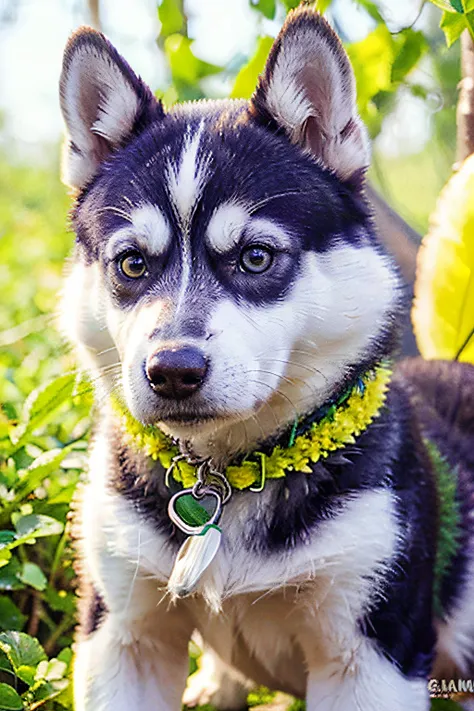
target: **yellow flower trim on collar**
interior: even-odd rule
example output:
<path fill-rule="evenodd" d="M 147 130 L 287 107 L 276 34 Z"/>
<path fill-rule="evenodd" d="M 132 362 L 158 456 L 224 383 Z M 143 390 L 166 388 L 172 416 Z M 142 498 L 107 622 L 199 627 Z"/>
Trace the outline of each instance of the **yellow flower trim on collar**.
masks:
<path fill-rule="evenodd" d="M 379 414 L 384 403 L 391 374 L 391 370 L 386 365 L 380 365 L 362 377 L 359 385 L 354 386 L 349 396 L 341 405 L 331 408 L 330 412 L 319 421 L 312 424 L 305 433 L 297 436 L 291 446 L 283 447 L 276 445 L 270 455 L 260 454 L 262 463 L 245 459 L 240 465 L 229 465 L 225 471 L 225 476 L 232 487 L 240 490 L 259 485 L 267 479 L 283 478 L 290 471 L 312 473 L 311 465 L 328 456 L 332 452 L 351 444 L 355 444 L 355 438 L 363 432 Z M 153 460 L 158 460 L 165 469 L 171 465 L 173 458 L 179 454 L 179 447 L 155 425 L 145 426 L 138 422 L 122 404 L 114 399 L 113 406 L 120 416 L 122 426 L 131 444 Z M 191 487 L 196 483 L 196 467 L 183 460 L 179 460 L 172 470 L 172 476 L 186 488 Z"/>

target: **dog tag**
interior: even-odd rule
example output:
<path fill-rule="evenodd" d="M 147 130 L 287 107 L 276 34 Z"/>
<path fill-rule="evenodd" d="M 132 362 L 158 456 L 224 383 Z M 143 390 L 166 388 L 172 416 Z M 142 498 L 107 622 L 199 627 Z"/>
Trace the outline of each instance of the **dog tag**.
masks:
<path fill-rule="evenodd" d="M 219 548 L 222 536 L 221 528 L 214 524 L 207 524 L 200 534 L 189 536 L 180 548 L 168 582 L 168 590 L 173 598 L 183 598 L 191 594 L 196 587 L 202 575 L 212 562 Z"/>

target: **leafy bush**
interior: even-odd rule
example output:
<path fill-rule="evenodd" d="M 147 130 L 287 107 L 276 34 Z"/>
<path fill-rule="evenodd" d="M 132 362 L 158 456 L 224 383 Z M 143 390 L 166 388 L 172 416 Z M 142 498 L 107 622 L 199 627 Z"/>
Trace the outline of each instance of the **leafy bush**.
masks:
<path fill-rule="evenodd" d="M 0 400 L 3 404 L 0 423 L 0 709 L 71 708 L 68 680 L 75 609 L 73 585 L 74 577 L 67 521 L 71 501 L 83 468 L 89 420 L 90 393 L 75 396 L 76 382 L 72 360 L 52 324 L 65 256 L 71 248 L 72 236 L 66 233 L 67 197 L 56 176 L 58 171 L 13 167 L 0 160 L 0 223 L 2 227 L 0 279 L 3 308 L 0 318 Z"/>

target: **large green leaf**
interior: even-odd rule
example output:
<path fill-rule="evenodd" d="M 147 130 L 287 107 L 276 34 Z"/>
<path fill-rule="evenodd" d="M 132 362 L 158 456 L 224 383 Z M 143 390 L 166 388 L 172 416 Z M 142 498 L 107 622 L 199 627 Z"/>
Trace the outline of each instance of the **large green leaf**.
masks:
<path fill-rule="evenodd" d="M 47 579 L 40 567 L 37 564 L 26 561 L 23 565 L 18 577 L 23 583 L 30 586 L 39 591 L 45 590 L 47 586 Z"/>
<path fill-rule="evenodd" d="M 75 384 L 75 374 L 66 374 L 45 385 L 41 386 L 32 392 L 28 398 L 23 409 L 22 417 L 22 421 L 12 435 L 12 441 L 17 449 L 22 444 L 28 434 L 34 431 L 49 420 L 60 406 L 70 399 L 73 393 Z"/>
<path fill-rule="evenodd" d="M 51 517 L 43 515 L 29 514 L 15 519 L 16 537 L 15 545 L 26 542 L 33 539 L 55 535 L 62 533 L 64 527 L 62 523 Z"/>
<path fill-rule="evenodd" d="M 47 659 L 43 649 L 38 640 L 22 632 L 9 631 L 0 633 L 0 648 L 6 655 L 15 672 L 21 666 L 35 667 L 42 661 Z"/>
<path fill-rule="evenodd" d="M 178 0 L 162 0 L 158 8 L 158 16 L 161 24 L 160 37 L 165 38 L 175 33 L 178 33 L 182 31 L 184 27 L 185 19 L 181 8 L 183 4 Z"/>
<path fill-rule="evenodd" d="M 21 711 L 24 707 L 22 700 L 18 693 L 10 686 L 4 683 L 0 683 L 0 711 Z"/>
<path fill-rule="evenodd" d="M 445 35 L 447 46 L 450 47 L 457 41 L 462 33 L 466 28 L 466 16 L 462 14 L 446 12 L 445 10 L 442 15 L 440 26 Z"/>

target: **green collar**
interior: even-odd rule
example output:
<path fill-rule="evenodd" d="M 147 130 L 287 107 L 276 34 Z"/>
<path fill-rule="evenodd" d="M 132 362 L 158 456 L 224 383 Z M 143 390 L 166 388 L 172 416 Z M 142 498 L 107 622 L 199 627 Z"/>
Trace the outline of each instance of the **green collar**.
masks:
<path fill-rule="evenodd" d="M 382 363 L 365 374 L 335 402 L 319 411 L 324 413 L 321 417 L 312 422 L 302 434 L 298 434 L 299 423 L 295 421 L 288 447 L 276 444 L 268 454 L 257 451 L 238 464 L 230 464 L 223 473 L 232 488 L 240 490 L 253 488 L 254 492 L 262 490 L 266 480 L 285 477 L 287 473 L 293 471 L 311 473 L 311 465 L 327 457 L 333 452 L 355 442 L 355 438 L 363 432 L 378 415 L 384 403 L 391 374 L 390 368 Z M 113 405 L 120 418 L 121 425 L 130 443 L 152 459 L 160 462 L 184 488 L 192 487 L 197 481 L 197 467 L 184 458 L 179 458 L 180 452 L 178 444 L 154 425 L 145 426 L 136 420 L 120 402 L 114 400 Z"/>

